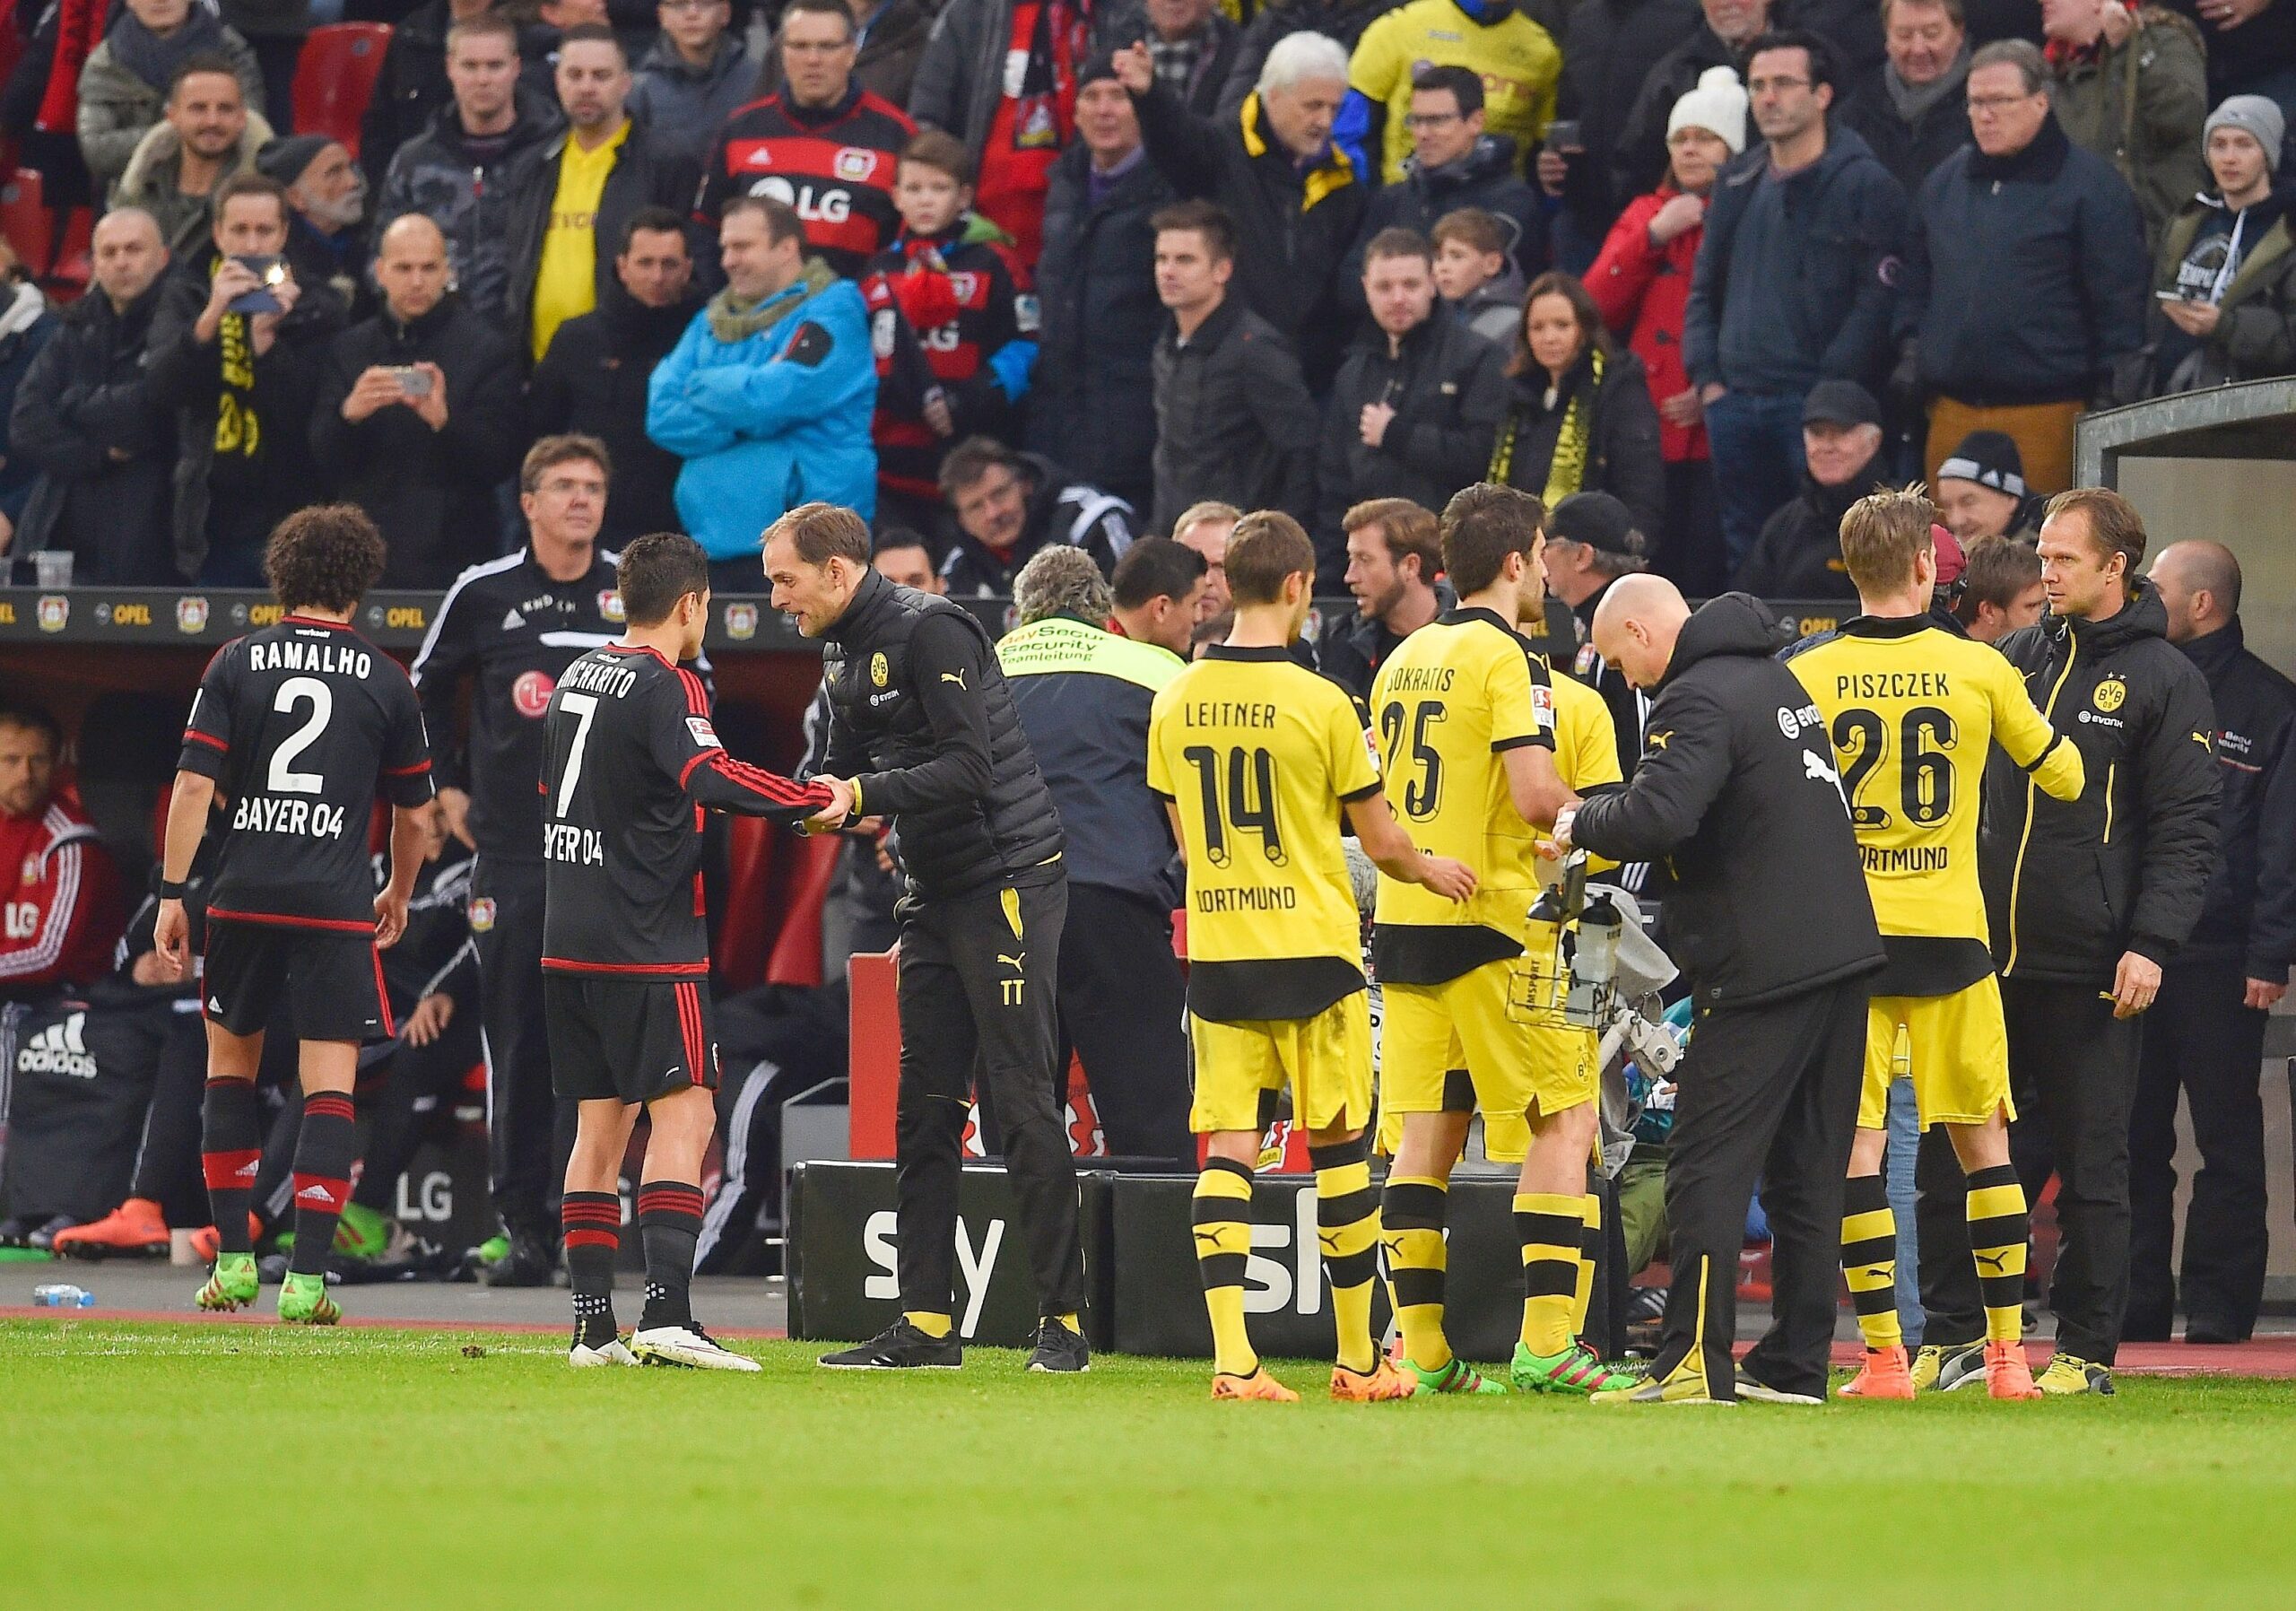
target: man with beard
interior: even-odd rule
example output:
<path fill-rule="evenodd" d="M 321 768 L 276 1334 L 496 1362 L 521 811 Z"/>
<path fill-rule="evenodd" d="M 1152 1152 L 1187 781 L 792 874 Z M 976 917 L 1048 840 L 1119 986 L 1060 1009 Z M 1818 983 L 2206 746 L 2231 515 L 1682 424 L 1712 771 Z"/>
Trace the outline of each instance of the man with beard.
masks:
<path fill-rule="evenodd" d="M 300 283 L 327 285 L 351 309 L 354 320 L 374 312 L 376 297 L 366 277 L 366 231 L 360 227 L 365 213 L 367 182 L 352 153 L 339 142 L 320 135 L 298 135 L 274 142 L 258 155 L 257 168 L 286 187 L 291 211 L 286 256 Z"/>

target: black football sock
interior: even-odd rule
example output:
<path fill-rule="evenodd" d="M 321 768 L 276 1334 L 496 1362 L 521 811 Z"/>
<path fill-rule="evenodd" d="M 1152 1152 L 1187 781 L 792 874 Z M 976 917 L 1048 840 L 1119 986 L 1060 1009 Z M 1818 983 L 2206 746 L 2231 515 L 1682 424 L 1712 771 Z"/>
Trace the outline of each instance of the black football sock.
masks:
<path fill-rule="evenodd" d="M 618 1328 L 613 1304 L 613 1271 L 618 1251 L 622 1206 L 616 1192 L 567 1191 L 561 1205 L 563 1243 L 576 1320 L 575 1345 L 599 1348 L 617 1339 Z"/>
<path fill-rule="evenodd" d="M 246 1253 L 251 1250 L 248 1220 L 252 1189 L 261 1160 L 264 1133 L 253 1080 L 210 1077 L 204 1087 L 202 1117 L 202 1163 L 221 1252 Z"/>
<path fill-rule="evenodd" d="M 351 1194 L 349 1176 L 358 1157 L 353 1103 L 349 1094 L 325 1091 L 305 1097 L 293 1165 L 295 1243 L 288 1263 L 291 1273 L 323 1274 L 327 1266 L 340 1215 Z"/>
<path fill-rule="evenodd" d="M 691 1325 L 690 1282 L 702 1218 L 703 1197 L 699 1186 L 678 1182 L 657 1181 L 640 1185 L 636 1205 L 645 1257 L 647 1286 L 640 1328 Z"/>

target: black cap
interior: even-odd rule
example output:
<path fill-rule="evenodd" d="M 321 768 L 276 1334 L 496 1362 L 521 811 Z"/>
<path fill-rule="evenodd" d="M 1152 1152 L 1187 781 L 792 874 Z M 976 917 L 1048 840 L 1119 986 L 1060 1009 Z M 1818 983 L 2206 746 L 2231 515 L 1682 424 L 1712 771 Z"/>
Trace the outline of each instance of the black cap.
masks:
<path fill-rule="evenodd" d="M 1605 492 L 1594 491 L 1577 492 L 1562 499 L 1549 514 L 1546 527 L 1549 538 L 1576 543 L 1614 554 L 1637 558 L 1641 552 L 1632 514 L 1620 499 Z"/>
<path fill-rule="evenodd" d="M 2022 474 L 2022 457 L 2015 440 L 2005 433 L 1987 429 L 1969 432 L 1937 469 L 1936 478 L 1970 481 L 2013 497 L 2022 498 L 2028 490 Z"/>
<path fill-rule="evenodd" d="M 275 139 L 265 145 L 258 154 L 256 166 L 260 172 L 282 185 L 291 187 L 295 184 L 326 147 L 335 143 L 330 136 L 313 134 L 303 134 Z"/>
<path fill-rule="evenodd" d="M 1881 409 L 1871 394 L 1863 387 L 1846 379 L 1832 379 L 1819 381 L 1806 396 L 1802 411 L 1802 423 L 1828 422 L 1846 426 L 1881 424 Z"/>
<path fill-rule="evenodd" d="M 1091 56 L 1075 77 L 1074 87 L 1078 91 L 1093 83 L 1105 80 L 1120 82 L 1113 64 L 1113 54 L 1104 50 Z"/>

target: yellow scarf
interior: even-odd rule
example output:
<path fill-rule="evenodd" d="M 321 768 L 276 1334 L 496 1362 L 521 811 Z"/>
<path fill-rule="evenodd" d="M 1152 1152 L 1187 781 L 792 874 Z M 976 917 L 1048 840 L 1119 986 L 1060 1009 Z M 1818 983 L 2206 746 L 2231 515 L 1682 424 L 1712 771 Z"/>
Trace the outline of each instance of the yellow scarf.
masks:
<path fill-rule="evenodd" d="M 1575 390 L 1567 407 L 1549 465 L 1546 482 L 1540 496 L 1550 511 L 1563 499 L 1581 491 L 1590 447 L 1590 396 L 1599 390 L 1605 370 L 1604 354 L 1597 349 L 1590 351 L 1591 373 L 1587 382 Z M 1511 410 L 1496 440 L 1487 479 L 1500 484 L 1509 484 L 1521 415 Z"/>

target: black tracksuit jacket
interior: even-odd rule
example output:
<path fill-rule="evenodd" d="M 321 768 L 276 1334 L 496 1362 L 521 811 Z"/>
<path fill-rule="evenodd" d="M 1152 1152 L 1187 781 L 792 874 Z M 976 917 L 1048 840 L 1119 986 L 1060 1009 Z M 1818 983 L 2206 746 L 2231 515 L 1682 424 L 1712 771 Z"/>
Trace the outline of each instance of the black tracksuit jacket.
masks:
<path fill-rule="evenodd" d="M 2229 626 L 2179 646 L 2207 682 L 2215 716 L 2214 746 L 2221 783 L 2220 856 L 2203 900 L 2201 914 L 2180 956 L 2241 960 L 2247 977 L 2282 981 L 2296 961 L 2296 684 L 2245 649 L 2243 630 L 2237 618 Z"/>
<path fill-rule="evenodd" d="M 1665 907 L 1669 948 L 1688 973 L 1698 1011 L 1761 1006 L 1876 971 L 1885 960 L 1823 718 L 1790 670 L 1773 657 L 1783 639 L 1764 607 L 1749 595 L 1731 593 L 1708 602 L 1684 626 L 1648 718 L 1643 757 L 1626 787 L 1586 799 L 1571 833 L 1578 846 L 1622 861 L 1665 860 L 1674 879 Z"/>
<path fill-rule="evenodd" d="M 2088 779 L 2081 797 L 2068 804 L 2049 799 L 1997 748 L 1987 763 L 1979 859 L 1995 960 L 2004 978 L 2105 987 L 2126 950 L 2165 963 L 2192 934 L 2216 864 L 2220 784 L 2214 737 L 2217 725 L 2205 679 L 2191 661 L 2167 641 L 2165 608 L 2151 582 L 2142 581 L 2135 599 L 2104 622 L 2054 616 L 2006 636 L 1996 646 L 2021 672 L 2036 707 L 2080 749 Z"/>

